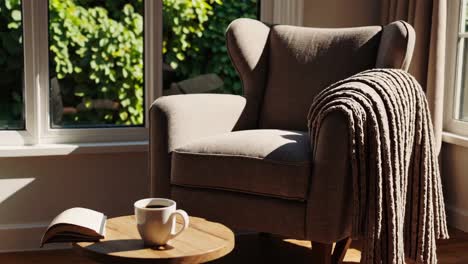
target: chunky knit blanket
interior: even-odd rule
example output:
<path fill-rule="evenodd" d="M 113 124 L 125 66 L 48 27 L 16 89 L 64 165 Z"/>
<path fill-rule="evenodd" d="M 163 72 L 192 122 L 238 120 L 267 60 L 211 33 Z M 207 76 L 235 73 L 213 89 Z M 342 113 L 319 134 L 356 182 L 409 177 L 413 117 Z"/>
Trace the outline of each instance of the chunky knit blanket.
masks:
<path fill-rule="evenodd" d="M 436 250 L 436 239 L 448 238 L 444 202 L 430 114 L 424 92 L 416 80 L 405 71 L 386 69 L 376 69 L 366 71 L 334 84 L 325 89 L 315 98 L 308 115 L 311 143 L 316 142 L 322 121 L 330 112 L 339 112 L 347 117 L 349 129 L 350 156 L 353 181 L 353 232 L 352 237 L 363 241 L 361 263 L 405 263 L 405 257 L 411 259 L 417 263 L 437 263 Z"/>

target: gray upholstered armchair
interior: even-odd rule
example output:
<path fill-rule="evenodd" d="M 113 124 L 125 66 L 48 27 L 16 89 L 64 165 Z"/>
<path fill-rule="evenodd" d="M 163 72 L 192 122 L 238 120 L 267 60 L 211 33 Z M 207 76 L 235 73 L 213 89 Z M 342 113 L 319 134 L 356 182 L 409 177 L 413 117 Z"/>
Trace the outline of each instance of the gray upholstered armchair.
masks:
<path fill-rule="evenodd" d="M 336 29 L 306 28 L 280 25 L 270 26 L 251 19 L 238 19 L 229 26 L 226 35 L 229 54 L 242 80 L 245 96 L 205 94 L 168 96 L 155 101 L 150 110 L 150 165 L 152 196 L 171 197 L 191 214 L 219 221 L 231 227 L 281 235 L 318 242 L 316 248 L 331 249 L 331 244 L 336 241 L 346 241 L 351 232 L 352 195 L 350 169 L 348 158 L 347 125 L 344 116 L 330 115 L 325 119 L 318 139 L 316 152 L 312 154 L 307 129 L 307 112 L 314 97 L 328 85 L 364 70 L 374 68 L 393 68 L 408 69 L 416 37 L 410 24 L 399 21 L 383 27 L 376 26 Z"/>

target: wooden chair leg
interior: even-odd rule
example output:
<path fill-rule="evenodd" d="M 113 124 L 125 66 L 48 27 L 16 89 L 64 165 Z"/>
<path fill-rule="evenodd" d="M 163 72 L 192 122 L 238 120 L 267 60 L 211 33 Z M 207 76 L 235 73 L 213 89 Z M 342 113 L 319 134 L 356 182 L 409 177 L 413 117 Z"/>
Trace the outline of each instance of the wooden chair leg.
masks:
<path fill-rule="evenodd" d="M 337 242 L 334 249 L 332 257 L 332 264 L 341 264 L 343 261 L 347 251 L 351 244 L 352 240 L 352 239 L 349 237 Z"/>
<path fill-rule="evenodd" d="M 328 244 L 316 242 L 312 242 L 312 258 L 313 264 L 331 264 L 331 260 L 332 244 Z"/>

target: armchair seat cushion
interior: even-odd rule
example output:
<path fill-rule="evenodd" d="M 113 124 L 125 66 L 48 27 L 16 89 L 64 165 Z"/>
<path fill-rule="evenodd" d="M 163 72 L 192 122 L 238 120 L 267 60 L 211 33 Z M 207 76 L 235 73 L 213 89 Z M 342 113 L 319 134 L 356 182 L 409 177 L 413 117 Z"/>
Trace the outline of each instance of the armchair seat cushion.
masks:
<path fill-rule="evenodd" d="M 232 132 L 203 138 L 175 150 L 172 154 L 171 184 L 176 185 L 212 189 L 218 189 L 295 200 L 306 200 L 309 178 L 311 174 L 311 159 L 309 138 L 307 132 L 302 132 L 268 129 L 250 130 Z"/>

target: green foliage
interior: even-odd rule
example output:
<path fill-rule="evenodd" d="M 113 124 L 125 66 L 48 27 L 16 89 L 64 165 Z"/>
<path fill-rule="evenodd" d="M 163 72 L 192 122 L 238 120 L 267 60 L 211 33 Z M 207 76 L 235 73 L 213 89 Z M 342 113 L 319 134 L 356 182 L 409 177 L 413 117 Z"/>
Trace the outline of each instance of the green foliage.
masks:
<path fill-rule="evenodd" d="M 226 29 L 230 22 L 237 18 L 242 17 L 256 18 L 257 12 L 257 0 L 199 0 L 195 1 L 175 0 L 164 0 L 164 47 L 163 51 L 164 57 L 164 61 L 177 71 L 177 79 L 182 80 L 206 73 L 216 73 L 224 80 L 224 92 L 238 94 L 242 93 L 240 80 L 230 62 L 227 52 L 224 34 Z"/>
<path fill-rule="evenodd" d="M 163 47 L 164 61 L 173 68 L 177 70 L 179 75 L 184 76 L 189 76 L 192 71 L 185 62 L 188 55 L 200 53 L 200 49 L 195 40 L 202 37 L 205 29 L 204 25 L 213 14 L 213 4 L 221 4 L 221 1 L 209 0 L 195 0 L 191 1 L 181 0 L 163 0 Z"/>
<path fill-rule="evenodd" d="M 0 2 L 0 92 L 0 129 L 16 129 L 24 127 L 22 115 L 23 110 L 22 83 L 23 61 L 21 17 L 21 5 L 20 0 L 5 0 Z"/>
<path fill-rule="evenodd" d="M 72 98 L 90 108 L 89 111 L 78 112 L 71 120 L 64 120 L 73 124 L 86 123 L 137 125 L 142 124 L 144 119 L 143 102 L 143 23 L 142 10 L 137 10 L 130 4 L 118 5 L 118 1 L 103 1 L 112 5 L 91 6 L 86 4 L 90 1 L 56 0 L 49 0 L 50 29 L 50 49 L 53 61 L 51 68 L 64 87 L 68 82 L 75 87 L 69 90 L 63 89 L 64 98 Z M 120 106 L 119 111 L 91 109 L 91 101 L 97 99 L 106 99 L 117 100 Z M 120 12 L 116 11 L 118 7 L 122 8 Z"/>
<path fill-rule="evenodd" d="M 216 73 L 224 80 L 224 89 L 226 93 L 235 94 L 242 94 L 242 89 L 240 80 L 237 73 L 231 63 L 227 51 L 225 39 L 225 31 L 229 24 L 234 20 L 241 17 L 252 18 L 257 18 L 257 0 L 224 0 L 222 5 L 215 7 L 214 14 L 207 23 L 203 38 L 196 39 L 198 43 L 202 48 L 202 52 L 190 58 L 190 61 L 198 61 L 191 68 L 196 71 L 200 70 L 206 73 Z"/>

